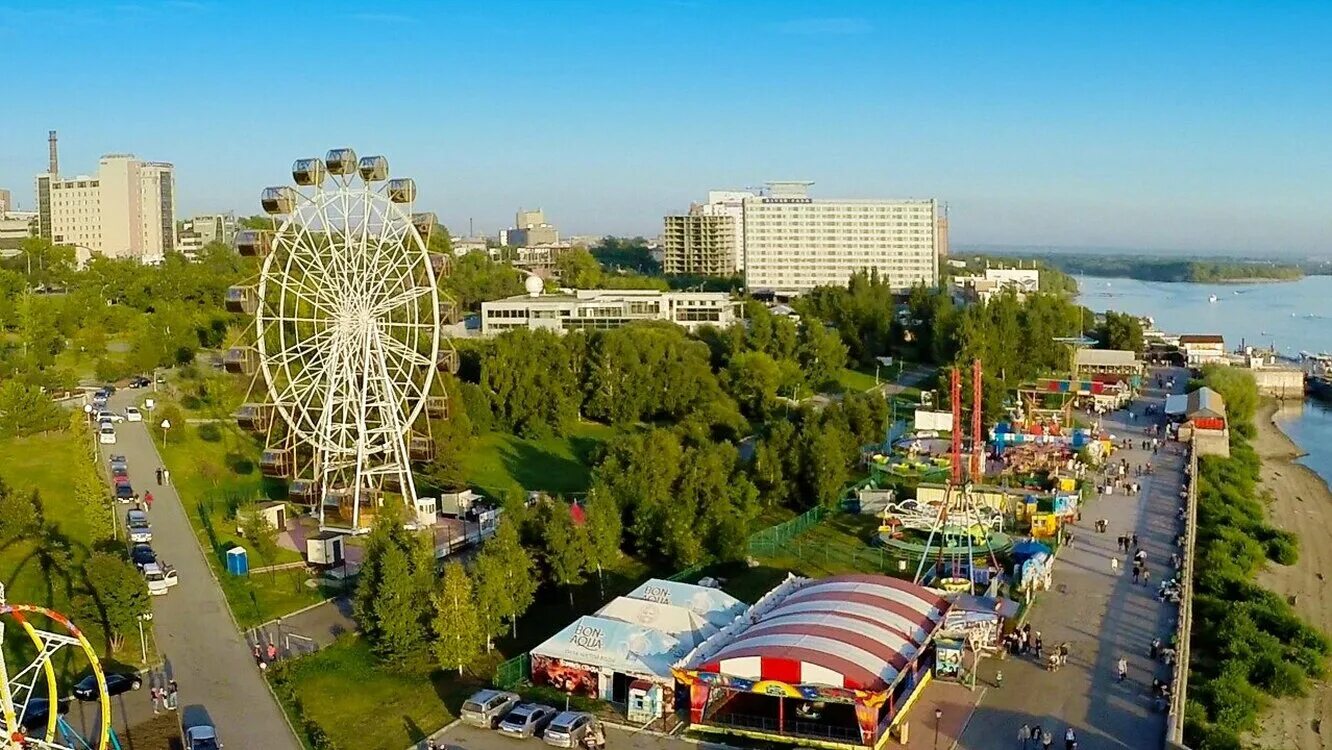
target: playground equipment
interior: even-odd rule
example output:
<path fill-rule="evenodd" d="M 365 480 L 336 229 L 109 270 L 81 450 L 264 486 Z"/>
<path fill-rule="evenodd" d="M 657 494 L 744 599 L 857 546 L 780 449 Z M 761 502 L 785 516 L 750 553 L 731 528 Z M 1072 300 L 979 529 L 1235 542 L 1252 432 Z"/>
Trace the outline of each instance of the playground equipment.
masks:
<path fill-rule="evenodd" d="M 111 726 L 111 706 L 101 665 L 93 648 L 78 628 L 66 616 L 45 607 L 8 602 L 0 584 L 0 644 L 15 624 L 31 644 L 31 649 L 5 648 L 0 663 L 0 750 L 29 750 L 36 748 L 59 750 L 119 750 L 119 745 Z M 92 734 L 85 739 L 61 717 L 61 703 L 54 663 L 58 661 L 64 670 L 80 657 L 87 662 L 97 682 L 98 714 Z"/>

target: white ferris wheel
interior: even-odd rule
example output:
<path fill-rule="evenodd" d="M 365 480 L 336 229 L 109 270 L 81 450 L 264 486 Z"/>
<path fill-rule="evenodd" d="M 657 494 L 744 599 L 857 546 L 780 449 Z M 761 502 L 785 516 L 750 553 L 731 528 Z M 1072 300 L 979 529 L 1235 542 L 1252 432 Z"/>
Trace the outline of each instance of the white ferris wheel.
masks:
<path fill-rule="evenodd" d="M 440 326 L 456 321 L 457 307 L 437 286 L 449 267 L 446 256 L 429 253 L 428 242 L 436 223 L 434 213 L 411 213 L 417 190 L 411 178 L 389 179 L 387 160 L 381 156 L 362 157 L 345 148 L 330 150 L 324 158 L 297 159 L 292 170 L 294 185 L 265 188 L 260 200 L 275 229 L 238 232 L 237 249 L 244 255 L 263 258 L 256 284 L 228 290 L 228 308 L 254 316 L 252 346 L 229 349 L 225 362 L 229 370 L 253 374 L 265 384 L 266 402 L 245 404 L 236 415 L 242 426 L 268 435 L 260 467 L 266 475 L 289 479 L 291 498 L 316 507 L 321 527 L 357 532 L 367 530 L 377 508 L 397 496 L 412 509 L 418 501 L 410 464 L 434 458 L 429 419 L 447 418 L 447 400 L 436 372 L 457 370 L 458 357 Z"/>

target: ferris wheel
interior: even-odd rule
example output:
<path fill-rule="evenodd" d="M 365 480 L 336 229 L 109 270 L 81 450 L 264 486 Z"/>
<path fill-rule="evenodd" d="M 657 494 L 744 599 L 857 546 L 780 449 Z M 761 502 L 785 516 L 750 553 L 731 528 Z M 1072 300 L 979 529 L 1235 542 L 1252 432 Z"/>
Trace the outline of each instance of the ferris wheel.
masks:
<path fill-rule="evenodd" d="M 7 602 L 0 584 L 0 644 L 8 636 L 11 623 L 17 626 L 30 644 L 28 648 L 4 648 L 0 660 L 0 750 L 30 750 L 36 748 L 56 750 L 104 750 L 119 747 L 111 726 L 111 708 L 102 668 L 95 651 L 80 630 L 67 617 L 45 607 Z M 86 661 L 96 682 L 97 715 L 85 739 L 61 717 L 65 706 L 58 692 L 57 662 L 65 670 L 73 653 L 73 662 Z"/>
<path fill-rule="evenodd" d="M 429 238 L 436 225 L 434 213 L 411 213 L 417 187 L 411 178 L 389 179 L 388 161 L 380 155 L 358 158 L 350 148 L 329 150 L 325 158 L 298 159 L 291 168 L 295 186 L 269 187 L 262 192 L 261 207 L 273 220 L 274 230 L 247 230 L 237 234 L 237 249 L 244 255 L 263 258 L 257 284 L 228 290 L 228 308 L 253 315 L 254 345 L 229 350 L 225 363 L 230 370 L 261 376 L 267 401 L 245 405 L 236 416 L 242 425 L 268 435 L 261 466 L 266 475 L 290 479 L 292 497 L 317 507 L 321 526 L 358 533 L 367 529 L 376 509 L 393 494 L 413 508 L 417 500 L 411 462 L 434 458 L 429 419 L 447 417 L 447 403 L 436 372 L 457 370 L 457 353 L 441 332 L 441 325 L 456 321 L 457 307 L 437 286 L 448 267 L 447 256 L 429 252 Z"/>

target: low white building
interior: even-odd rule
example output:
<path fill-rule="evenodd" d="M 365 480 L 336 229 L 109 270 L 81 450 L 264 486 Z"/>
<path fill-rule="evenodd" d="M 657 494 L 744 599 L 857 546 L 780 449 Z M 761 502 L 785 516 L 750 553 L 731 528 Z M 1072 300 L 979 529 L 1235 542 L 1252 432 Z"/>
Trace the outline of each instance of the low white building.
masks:
<path fill-rule="evenodd" d="M 729 326 L 738 319 L 739 304 L 726 293 L 704 292 L 664 292 L 656 290 L 563 290 L 554 294 L 542 294 L 540 279 L 529 285 L 529 294 L 482 303 L 481 334 L 488 336 L 519 328 L 552 330 L 558 332 L 581 329 L 609 329 L 639 321 L 663 320 L 673 322 L 691 330 L 702 325 Z"/>
<path fill-rule="evenodd" d="M 1188 366 L 1197 366 L 1210 363 L 1223 361 L 1225 357 L 1224 337 L 1219 334 L 1184 334 L 1179 337 L 1178 343 Z"/>
<path fill-rule="evenodd" d="M 970 301 L 988 302 L 993 296 L 1011 290 L 1020 298 L 1039 291 L 1039 269 L 991 269 L 987 268 L 981 276 L 959 276 L 952 279 L 954 292 Z"/>

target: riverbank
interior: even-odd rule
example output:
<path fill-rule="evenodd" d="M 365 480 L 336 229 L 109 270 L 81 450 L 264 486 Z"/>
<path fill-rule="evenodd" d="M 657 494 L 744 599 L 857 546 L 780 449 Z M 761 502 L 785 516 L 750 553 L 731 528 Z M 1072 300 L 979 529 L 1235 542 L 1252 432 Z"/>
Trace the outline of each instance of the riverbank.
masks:
<path fill-rule="evenodd" d="M 1321 629 L 1332 623 L 1332 595 L 1325 582 L 1332 577 L 1332 491 L 1325 480 L 1312 470 L 1295 460 L 1306 453 L 1282 431 L 1275 420 L 1279 405 L 1269 400 L 1262 404 L 1255 418 L 1258 435 L 1252 443 L 1262 462 L 1260 473 L 1261 488 L 1273 496 L 1268 510 L 1272 525 L 1299 535 L 1299 560 L 1292 566 L 1268 565 L 1258 578 L 1261 585 L 1288 599 L 1294 596 L 1294 609 L 1306 621 Z M 1332 686 L 1325 682 L 1314 682 L 1307 695 L 1275 701 L 1261 719 L 1261 727 L 1254 738 L 1259 747 L 1317 749 L 1332 749 L 1332 732 L 1321 734 L 1322 725 L 1332 728 Z"/>

